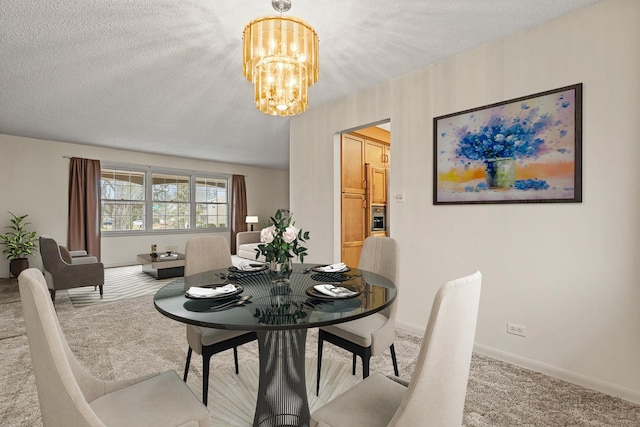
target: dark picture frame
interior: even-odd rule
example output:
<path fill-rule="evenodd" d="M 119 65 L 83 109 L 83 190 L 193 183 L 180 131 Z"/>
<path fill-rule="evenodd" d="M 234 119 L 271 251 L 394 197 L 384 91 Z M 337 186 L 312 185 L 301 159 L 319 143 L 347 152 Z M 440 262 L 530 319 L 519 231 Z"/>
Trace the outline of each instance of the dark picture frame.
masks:
<path fill-rule="evenodd" d="M 572 85 L 434 118 L 433 185 L 433 204 L 558 203 L 578 203 L 582 201 L 582 83 Z"/>

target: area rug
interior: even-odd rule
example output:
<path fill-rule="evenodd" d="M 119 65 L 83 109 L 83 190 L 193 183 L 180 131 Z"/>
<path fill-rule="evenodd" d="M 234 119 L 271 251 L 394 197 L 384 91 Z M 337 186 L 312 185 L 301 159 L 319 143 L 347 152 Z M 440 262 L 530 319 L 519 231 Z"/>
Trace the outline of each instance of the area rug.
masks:
<path fill-rule="evenodd" d="M 176 279 L 174 278 L 158 280 L 143 272 L 140 265 L 129 266 L 105 269 L 105 283 L 103 287 L 103 297 L 100 298 L 99 291 L 91 286 L 78 288 L 68 289 L 67 292 L 74 307 L 81 307 L 96 304 L 105 303 L 155 294 L 160 288 Z"/>
<path fill-rule="evenodd" d="M 252 426 L 255 411 L 258 386 L 259 366 L 257 359 L 241 362 L 237 376 L 232 366 L 228 366 L 214 370 L 210 377 L 209 396 L 209 407 L 211 414 L 211 426 L 248 427 Z M 342 361 L 323 358 L 321 387 L 318 397 L 315 393 L 317 358 L 307 358 L 305 368 L 307 393 L 310 412 L 321 407 L 328 402 L 361 381 L 360 375 L 351 375 L 351 368 L 350 359 L 346 358 Z M 197 376 L 192 380 L 187 381 L 189 386 L 197 396 L 201 396 L 202 392 L 201 376 Z"/>
<path fill-rule="evenodd" d="M 532 371 L 478 354 L 473 354 L 466 399 L 463 426 L 468 427 L 503 427 L 524 426 L 537 427 L 595 426 L 640 427 L 640 406 Z M 95 375 L 104 379 L 122 379 L 159 371 L 174 370 L 182 376 L 187 350 L 185 326 L 162 315 L 154 308 L 152 295 L 116 300 L 109 304 L 99 303 L 76 308 L 63 291 L 60 297 L 56 299 L 56 309 L 64 333 L 78 359 Z M 41 426 L 38 400 L 16 282 L 0 282 L 0 404 L 0 426 Z M 240 375 L 236 376 L 233 370 L 233 353 L 229 351 L 218 354 L 211 359 L 210 400 L 211 426 L 248 425 L 252 419 L 258 350 L 256 342 L 239 347 Z M 323 365 L 335 366 L 335 374 L 323 372 L 320 399 L 327 400 L 335 397 L 338 385 L 348 387 L 352 381 L 359 381 L 360 375 L 352 376 L 350 372 L 351 355 L 334 346 L 325 344 Z M 395 343 L 400 375 L 404 379 L 411 379 L 421 342 L 421 336 L 397 329 Z M 308 332 L 306 347 L 308 389 L 316 383 L 313 371 L 317 349 L 317 329 Z M 202 357 L 193 355 L 188 384 L 197 396 L 201 396 Z M 371 370 L 391 376 L 393 369 L 388 351 L 371 359 Z M 226 393 L 224 388 L 235 381 L 243 383 L 237 398 L 225 401 L 218 396 Z M 314 393 L 312 388 L 308 394 L 312 409 L 323 402 L 313 399 Z M 234 404 L 242 405 L 244 415 L 235 419 Z"/>

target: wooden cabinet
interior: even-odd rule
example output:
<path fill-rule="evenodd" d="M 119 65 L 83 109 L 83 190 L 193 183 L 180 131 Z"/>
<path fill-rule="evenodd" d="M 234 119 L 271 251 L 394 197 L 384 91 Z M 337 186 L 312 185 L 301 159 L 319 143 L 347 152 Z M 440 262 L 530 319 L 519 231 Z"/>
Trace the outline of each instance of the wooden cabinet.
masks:
<path fill-rule="evenodd" d="M 365 163 L 368 163 L 372 165 L 383 167 L 389 167 L 390 161 L 390 150 L 389 145 L 374 141 L 366 140 L 365 143 Z"/>
<path fill-rule="evenodd" d="M 342 208 L 342 217 L 341 224 L 342 242 L 341 261 L 352 267 L 357 267 L 361 250 L 366 236 L 366 218 L 365 214 L 366 210 L 365 194 L 359 194 L 343 193 L 341 198 Z"/>
<path fill-rule="evenodd" d="M 348 193 L 364 194 L 365 190 L 365 172 L 364 149 L 364 139 L 345 134 L 346 135 L 342 135 L 341 148 L 341 193 Z"/>
<path fill-rule="evenodd" d="M 368 189 L 368 193 L 371 200 L 371 204 L 387 204 L 387 169 L 383 167 L 370 166 L 367 183 L 371 188 Z"/>

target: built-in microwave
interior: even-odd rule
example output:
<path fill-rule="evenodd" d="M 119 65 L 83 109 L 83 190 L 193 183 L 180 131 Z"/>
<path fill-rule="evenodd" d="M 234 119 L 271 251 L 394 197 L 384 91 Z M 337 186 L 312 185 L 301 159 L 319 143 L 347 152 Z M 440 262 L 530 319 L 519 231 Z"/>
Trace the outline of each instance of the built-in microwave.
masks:
<path fill-rule="evenodd" d="M 386 231 L 386 206 L 382 205 L 372 205 L 370 211 L 371 209 L 371 231 Z"/>

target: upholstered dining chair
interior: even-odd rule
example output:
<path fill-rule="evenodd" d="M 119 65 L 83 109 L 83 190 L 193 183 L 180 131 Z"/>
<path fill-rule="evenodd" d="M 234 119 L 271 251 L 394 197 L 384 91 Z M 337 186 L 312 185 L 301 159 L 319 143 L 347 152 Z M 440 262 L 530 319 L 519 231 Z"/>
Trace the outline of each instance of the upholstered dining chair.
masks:
<path fill-rule="evenodd" d="M 355 375 L 356 367 L 356 357 L 358 356 L 362 359 L 363 378 L 369 377 L 370 358 L 382 353 L 386 348 L 390 349 L 395 376 L 398 376 L 398 370 L 394 344 L 396 303 L 394 302 L 391 306 L 374 315 L 348 322 L 319 328 L 318 339 L 317 374 L 316 395 L 319 394 L 322 361 L 323 343 L 327 341 L 352 353 L 352 374 Z M 373 236 L 365 239 L 358 264 L 358 268 L 378 274 L 392 281 L 397 287 L 397 245 L 395 240 L 389 237 Z"/>
<path fill-rule="evenodd" d="M 192 325 L 186 325 L 187 340 L 189 345 L 183 379 L 186 383 L 188 374 L 192 352 L 203 355 L 203 384 L 202 399 L 206 406 L 208 398 L 208 386 L 210 366 L 210 360 L 213 355 L 233 348 L 236 375 L 239 371 L 237 347 L 257 339 L 257 333 L 208 328 Z M 225 238 L 221 236 L 194 237 L 187 241 L 185 248 L 185 276 L 196 274 L 215 269 L 226 268 L 232 266 L 229 244 Z"/>
<path fill-rule="evenodd" d="M 102 427 L 107 426 L 208 426 L 210 422 L 209 412 L 174 371 L 148 375 L 128 380 L 104 381 L 95 377 L 83 368 L 70 349 L 62 331 L 42 273 L 35 267 L 22 272 L 18 278 L 23 314 L 41 411 L 42 423 L 45 427 L 89 426 Z"/>
<path fill-rule="evenodd" d="M 354 427 L 401 426 L 449 427 L 462 425 L 463 413 L 476 327 L 482 277 L 479 271 L 471 275 L 448 282 L 441 287 L 435 297 L 412 379 L 406 386 L 391 378 L 375 373 L 316 411 L 312 414 L 311 426 L 335 427 L 342 426 Z"/>
<path fill-rule="evenodd" d="M 40 252 L 43 264 L 45 278 L 52 300 L 55 301 L 56 291 L 87 286 L 91 286 L 98 287 L 101 299 L 103 295 L 104 275 L 104 266 L 94 257 L 89 255 L 84 251 L 70 251 L 65 247 L 59 244 L 50 236 L 43 235 L 39 237 Z"/>

